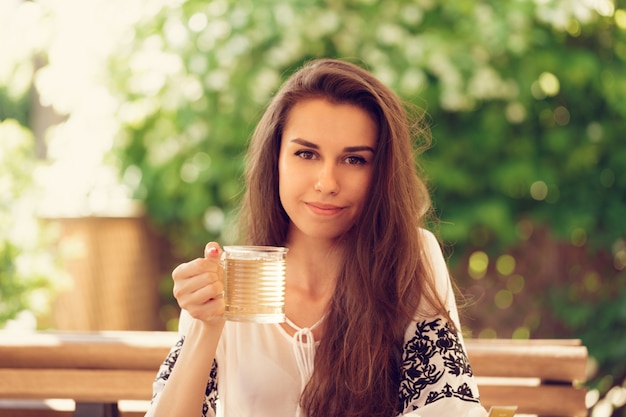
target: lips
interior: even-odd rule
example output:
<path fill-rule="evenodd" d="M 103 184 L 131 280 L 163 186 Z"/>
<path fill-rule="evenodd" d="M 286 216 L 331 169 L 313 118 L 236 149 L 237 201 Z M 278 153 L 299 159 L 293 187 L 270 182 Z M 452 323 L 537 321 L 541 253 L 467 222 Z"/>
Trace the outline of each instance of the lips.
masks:
<path fill-rule="evenodd" d="M 306 203 L 307 207 L 315 214 L 322 216 L 332 216 L 337 214 L 341 212 L 344 208 L 344 207 L 327 204 L 321 203 Z"/>

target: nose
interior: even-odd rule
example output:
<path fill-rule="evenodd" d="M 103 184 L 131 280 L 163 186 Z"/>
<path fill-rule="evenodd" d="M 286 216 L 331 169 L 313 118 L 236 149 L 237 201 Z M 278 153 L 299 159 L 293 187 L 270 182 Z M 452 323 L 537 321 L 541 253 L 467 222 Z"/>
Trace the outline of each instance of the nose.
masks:
<path fill-rule="evenodd" d="M 317 182 L 315 185 L 315 190 L 322 193 L 327 194 L 336 194 L 339 190 L 339 186 L 334 168 L 330 166 L 324 166 L 319 173 Z"/>

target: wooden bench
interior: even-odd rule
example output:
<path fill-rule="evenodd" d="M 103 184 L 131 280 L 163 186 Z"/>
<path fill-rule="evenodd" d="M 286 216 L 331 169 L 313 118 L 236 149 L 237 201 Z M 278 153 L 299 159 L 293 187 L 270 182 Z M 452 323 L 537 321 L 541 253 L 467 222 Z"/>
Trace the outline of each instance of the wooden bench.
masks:
<path fill-rule="evenodd" d="M 151 385 L 159 366 L 177 337 L 176 333 L 162 332 L 125 332 L 74 333 L 52 332 L 22 333 L 0 333 L 0 417 L 63 416 L 86 417 L 135 417 L 142 416 L 151 396 Z M 581 385 L 586 379 L 587 349 L 577 340 L 488 340 L 470 339 L 465 341 L 470 361 L 478 381 L 482 401 L 486 408 L 495 405 L 518 405 L 518 414 L 571 417 L 588 415 L 585 404 L 585 388 Z M 56 407 L 45 399 L 70 399 L 69 406 Z M 121 405 L 132 400 L 139 401 L 127 410 Z"/>
<path fill-rule="evenodd" d="M 585 401 L 586 389 L 583 385 L 586 379 L 588 353 L 586 347 L 582 346 L 580 340 L 548 340 L 470 339 L 465 341 L 470 362 L 479 385 L 481 401 L 486 408 L 496 405 L 517 405 L 519 414 L 560 417 L 583 417 L 588 415 Z"/>

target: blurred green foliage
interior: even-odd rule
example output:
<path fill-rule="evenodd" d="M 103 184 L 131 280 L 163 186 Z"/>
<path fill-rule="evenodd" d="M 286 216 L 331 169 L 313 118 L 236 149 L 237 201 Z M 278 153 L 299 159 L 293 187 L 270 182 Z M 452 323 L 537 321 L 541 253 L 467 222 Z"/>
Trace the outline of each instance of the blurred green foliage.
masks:
<path fill-rule="evenodd" d="M 54 273 L 56 264 L 53 256 L 44 245 L 48 242 L 45 231 L 34 216 L 34 206 L 36 198 L 36 192 L 33 186 L 33 174 L 38 163 L 35 153 L 34 139 L 31 132 L 15 119 L 0 120 L 0 207 L 0 328 L 23 311 L 29 311 L 41 314 L 46 313 L 49 306 L 50 295 L 54 290 L 53 280 L 59 275 Z"/>
<path fill-rule="evenodd" d="M 168 227 L 180 253 L 186 256 L 208 237 L 219 236 L 224 232 L 220 211 L 227 215 L 241 190 L 242 150 L 265 104 L 282 80 L 303 61 L 312 57 L 333 56 L 361 61 L 405 98 L 426 108 L 431 120 L 435 145 L 423 158 L 431 180 L 444 240 L 463 246 L 509 245 L 521 239 L 515 224 L 526 216 L 548 225 L 561 238 L 606 249 L 625 236 L 623 191 L 626 187 L 626 102 L 626 39 L 623 9 L 614 10 L 611 2 L 596 2 L 594 6 L 567 2 L 475 2 L 397 1 L 380 4 L 376 1 L 306 2 L 241 2 L 189 0 L 146 16 L 125 46 L 110 63 L 117 89 L 126 97 L 118 115 L 126 126 L 117 151 L 125 177 L 145 200 L 154 220 Z"/>

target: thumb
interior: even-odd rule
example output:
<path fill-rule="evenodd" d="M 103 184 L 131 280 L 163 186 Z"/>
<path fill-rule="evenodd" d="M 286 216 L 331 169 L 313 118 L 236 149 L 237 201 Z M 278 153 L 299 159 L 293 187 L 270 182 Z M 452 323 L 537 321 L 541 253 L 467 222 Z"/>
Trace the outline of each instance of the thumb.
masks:
<path fill-rule="evenodd" d="M 221 251 L 219 246 L 220 245 L 215 242 L 210 242 L 205 246 L 204 253 L 205 258 L 217 258 L 221 255 L 220 254 Z"/>

